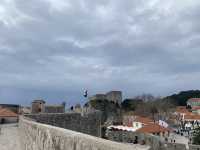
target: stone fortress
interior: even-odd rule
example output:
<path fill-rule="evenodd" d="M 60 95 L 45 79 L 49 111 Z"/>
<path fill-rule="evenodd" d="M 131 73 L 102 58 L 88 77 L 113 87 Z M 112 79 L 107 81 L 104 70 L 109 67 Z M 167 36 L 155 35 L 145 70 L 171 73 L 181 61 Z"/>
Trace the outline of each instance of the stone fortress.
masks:
<path fill-rule="evenodd" d="M 105 100 L 105 99 L 111 102 L 118 103 L 120 106 L 122 102 L 122 92 L 120 91 L 111 91 L 105 94 L 97 94 L 89 98 L 89 100 Z"/>

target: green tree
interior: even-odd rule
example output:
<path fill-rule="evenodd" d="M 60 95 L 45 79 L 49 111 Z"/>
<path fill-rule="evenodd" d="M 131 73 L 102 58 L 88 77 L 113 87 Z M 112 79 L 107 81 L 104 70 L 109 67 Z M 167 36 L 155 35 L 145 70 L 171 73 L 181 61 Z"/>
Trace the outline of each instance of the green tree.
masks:
<path fill-rule="evenodd" d="M 153 103 L 151 103 L 150 106 L 149 110 L 150 108 L 150 112 L 152 115 L 153 120 L 156 121 L 155 116 L 158 112 L 158 110 L 157 106 Z"/>
<path fill-rule="evenodd" d="M 127 111 L 135 111 L 135 110 L 139 105 L 144 103 L 142 100 L 138 99 L 126 99 L 122 102 L 121 107 L 122 105 L 122 110 Z"/>

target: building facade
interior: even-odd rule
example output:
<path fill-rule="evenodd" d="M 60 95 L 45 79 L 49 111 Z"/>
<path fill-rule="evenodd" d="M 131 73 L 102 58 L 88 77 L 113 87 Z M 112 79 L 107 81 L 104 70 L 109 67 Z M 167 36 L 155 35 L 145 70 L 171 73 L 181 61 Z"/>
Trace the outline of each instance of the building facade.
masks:
<path fill-rule="evenodd" d="M 200 98 L 192 98 L 187 101 L 187 106 L 190 110 L 192 112 L 198 114 L 200 114 Z"/>
<path fill-rule="evenodd" d="M 9 123 L 17 123 L 18 121 L 18 114 L 17 114 L 9 109 L 5 108 L 0 108 L 0 124 Z"/>
<path fill-rule="evenodd" d="M 31 113 L 35 114 L 36 113 L 44 113 L 45 111 L 45 101 L 43 100 L 35 100 L 32 102 Z"/>
<path fill-rule="evenodd" d="M 108 130 L 119 131 L 135 132 L 147 134 L 150 134 L 163 137 L 169 137 L 170 135 L 170 129 L 162 124 L 159 123 L 161 122 L 155 122 L 151 119 L 146 117 L 138 116 L 127 116 L 123 117 L 123 125 L 114 126 L 116 125 L 108 126 L 107 128 Z"/>
<path fill-rule="evenodd" d="M 193 107 L 200 106 L 200 98 L 191 98 L 187 101 L 187 105 Z"/>

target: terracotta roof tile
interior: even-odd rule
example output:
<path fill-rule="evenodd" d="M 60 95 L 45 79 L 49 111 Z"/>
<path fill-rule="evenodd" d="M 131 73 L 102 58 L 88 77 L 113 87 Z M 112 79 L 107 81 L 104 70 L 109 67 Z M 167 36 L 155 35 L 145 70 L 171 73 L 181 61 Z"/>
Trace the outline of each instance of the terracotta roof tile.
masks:
<path fill-rule="evenodd" d="M 169 128 L 165 128 L 157 124 L 150 124 L 148 125 L 147 125 L 137 130 L 137 132 L 146 133 L 157 133 L 170 131 L 170 129 Z"/>
<path fill-rule="evenodd" d="M 136 116 L 136 119 L 133 121 L 138 122 L 140 122 L 144 124 L 151 124 L 155 122 L 151 119 L 146 117 Z"/>
<path fill-rule="evenodd" d="M 10 110 L 5 108 L 0 108 L 0 117 L 17 117 L 18 115 Z"/>
<path fill-rule="evenodd" d="M 154 121 L 151 119 L 147 117 L 137 116 L 132 115 L 128 116 L 124 116 L 123 120 L 123 124 L 129 127 L 132 127 L 133 126 L 133 122 L 139 122 L 143 124 L 143 125 L 154 124 Z"/>
<path fill-rule="evenodd" d="M 200 106 L 193 106 L 191 110 L 199 110 L 200 108 Z"/>
<path fill-rule="evenodd" d="M 186 120 L 200 120 L 200 115 L 196 115 L 192 114 L 194 115 L 185 115 L 184 118 Z"/>

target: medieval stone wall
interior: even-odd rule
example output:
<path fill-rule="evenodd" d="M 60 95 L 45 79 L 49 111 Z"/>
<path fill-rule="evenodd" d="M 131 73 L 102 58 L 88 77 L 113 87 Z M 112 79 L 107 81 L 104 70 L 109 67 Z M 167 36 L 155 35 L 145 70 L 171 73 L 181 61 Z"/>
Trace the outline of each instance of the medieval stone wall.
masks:
<path fill-rule="evenodd" d="M 26 118 L 21 117 L 19 123 L 19 127 L 21 139 L 22 150 L 134 150 L 138 149 L 133 146 L 135 145 L 123 144 L 106 140 L 88 135 L 61 128 L 56 127 L 39 123 L 30 120 L 24 119 Z M 142 149 L 138 148 L 141 150 L 146 150 L 150 148 L 148 148 Z"/>
<path fill-rule="evenodd" d="M 95 112 L 83 116 L 79 113 L 66 113 L 46 114 L 48 113 L 40 114 L 33 114 L 27 115 L 25 116 L 35 120 L 37 122 L 51 125 L 63 128 L 68 129 L 75 131 L 80 132 L 91 135 L 99 137 L 101 136 L 101 115 L 99 112 Z"/>

